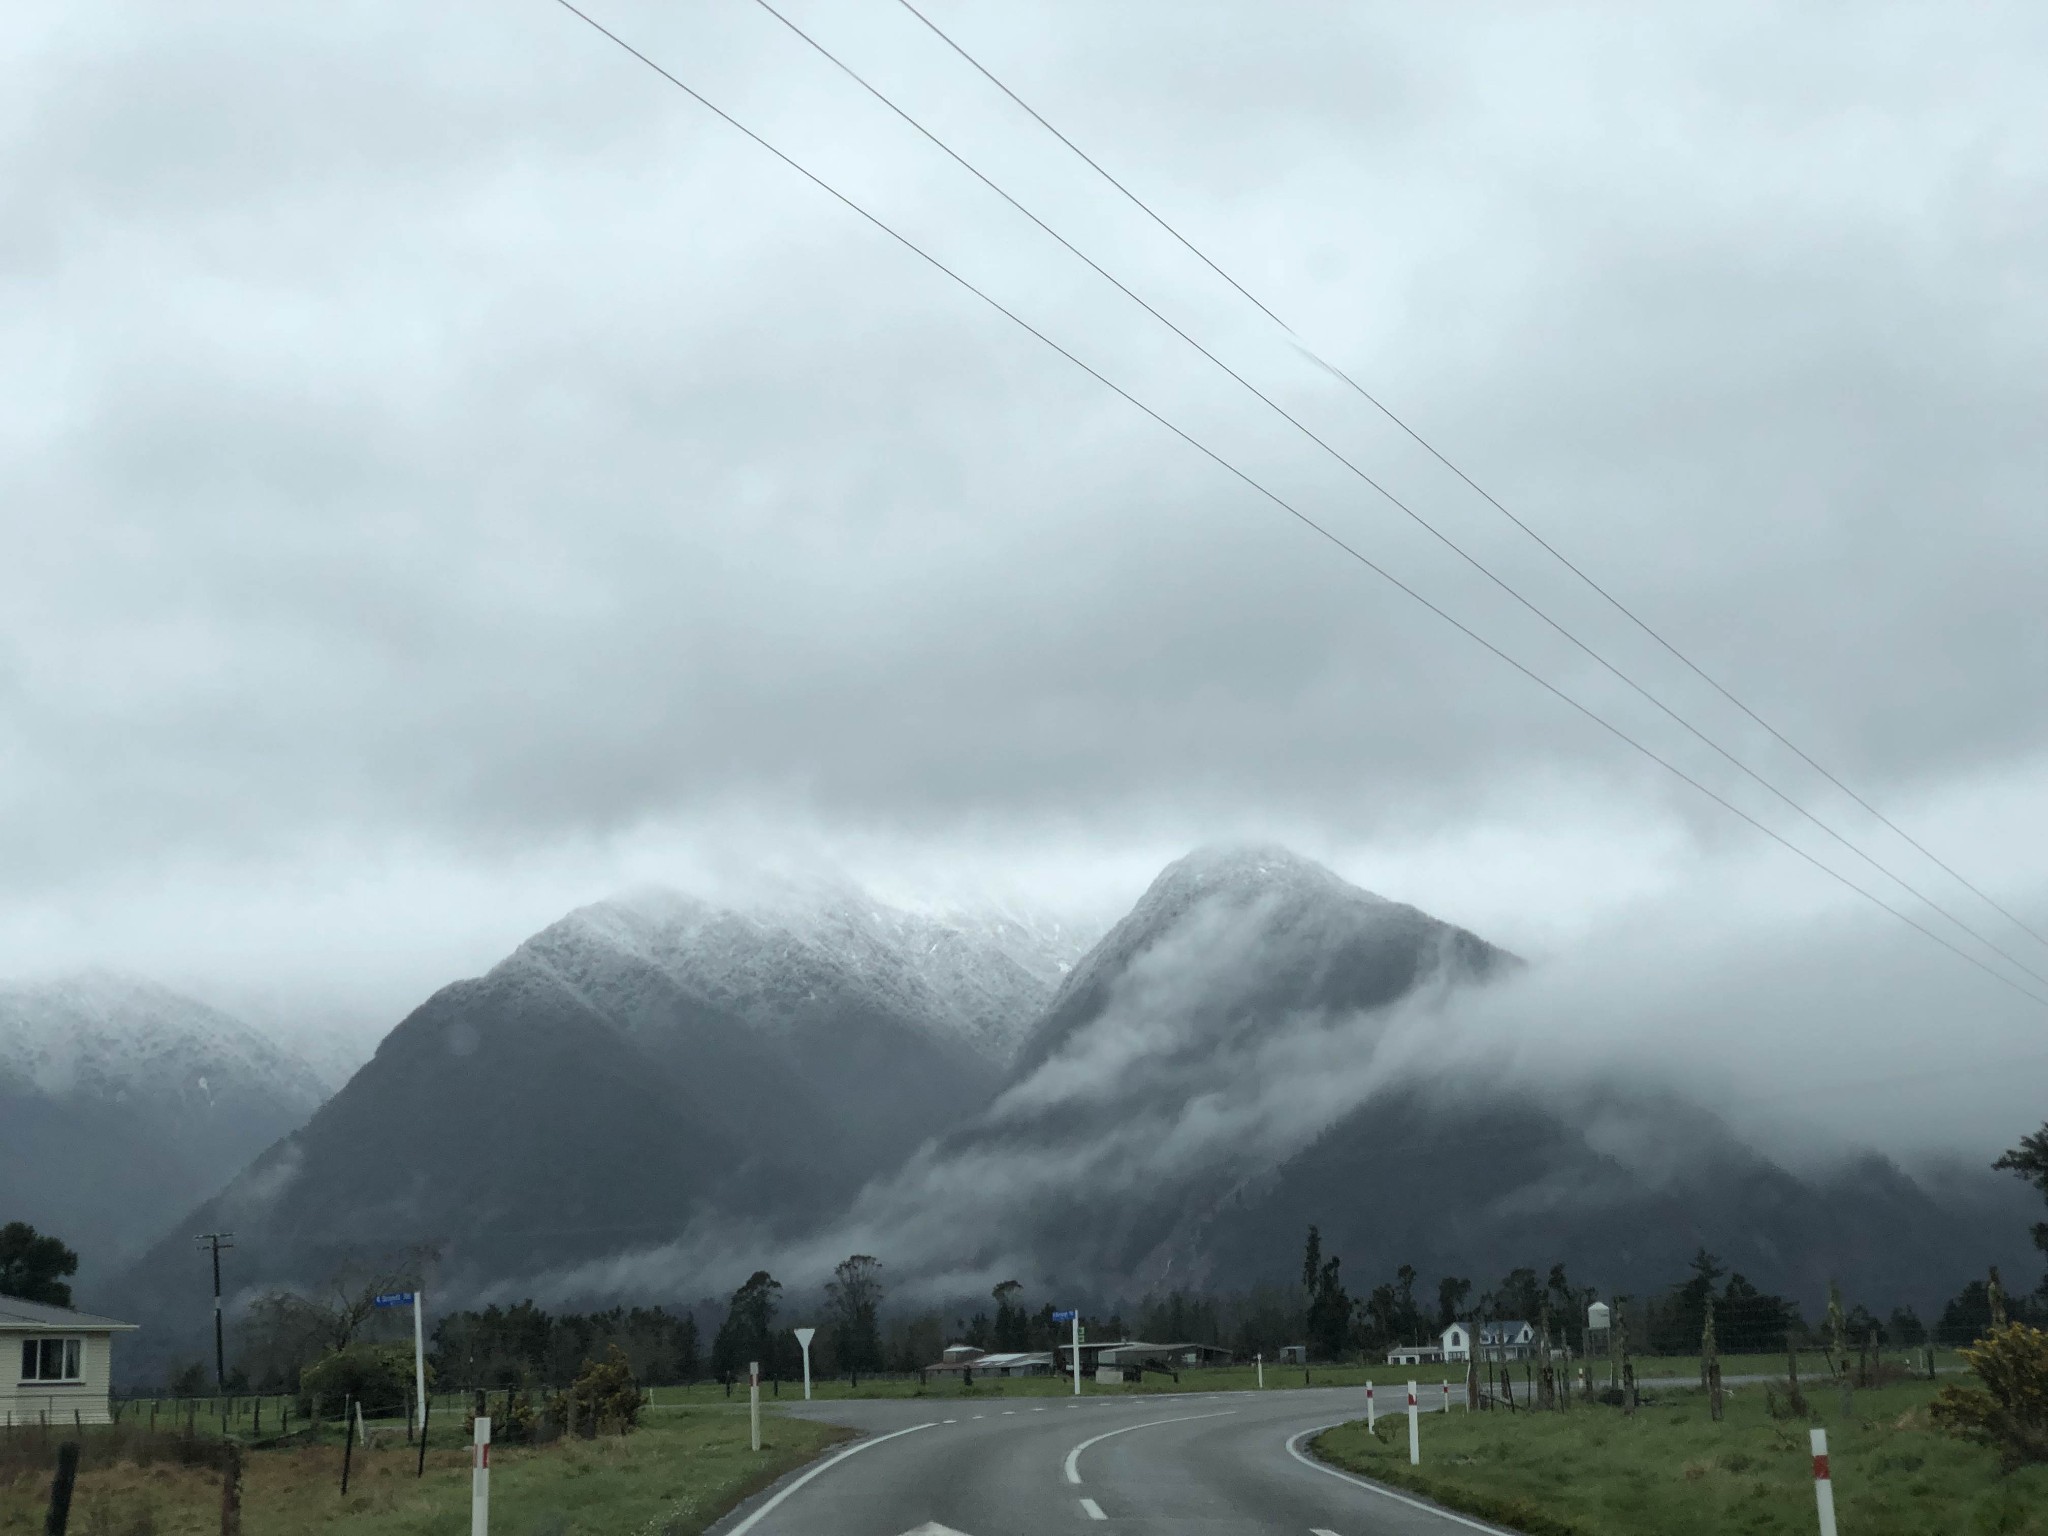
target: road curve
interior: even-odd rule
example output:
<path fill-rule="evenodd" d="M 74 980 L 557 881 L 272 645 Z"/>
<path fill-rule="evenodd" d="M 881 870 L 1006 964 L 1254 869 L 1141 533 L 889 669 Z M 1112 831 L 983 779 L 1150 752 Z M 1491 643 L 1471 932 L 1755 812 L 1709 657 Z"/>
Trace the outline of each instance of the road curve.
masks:
<path fill-rule="evenodd" d="M 1500 1529 L 1326 1468 L 1305 1454 L 1301 1444 L 1314 1429 L 1363 1415 L 1362 1389 L 1334 1389 L 1067 1399 L 838 1401 L 797 1407 L 793 1412 L 850 1425 L 865 1438 L 749 1501 L 713 1528 L 714 1536 L 936 1536 L 1042 1536 L 1049 1531 L 1213 1534 L 1287 1533 L 1291 1536 L 1452 1536 Z M 1421 1422 L 1425 1458 L 1432 1414 Z"/>

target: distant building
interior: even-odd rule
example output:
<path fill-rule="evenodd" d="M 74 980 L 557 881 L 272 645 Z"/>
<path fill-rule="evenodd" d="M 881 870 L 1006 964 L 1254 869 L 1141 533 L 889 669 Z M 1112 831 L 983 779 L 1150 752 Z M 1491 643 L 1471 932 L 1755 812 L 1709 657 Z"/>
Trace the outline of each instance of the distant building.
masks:
<path fill-rule="evenodd" d="M 1281 1365 L 1307 1365 L 1307 1345 L 1282 1346 L 1278 1351 L 1277 1360 Z"/>
<path fill-rule="evenodd" d="M 926 1373 L 949 1373 L 964 1376 L 970 1373 L 995 1377 L 1044 1376 L 1053 1374 L 1054 1362 L 1051 1352 L 989 1353 L 969 1345 L 952 1345 L 943 1351 L 941 1361 L 925 1368 Z"/>
<path fill-rule="evenodd" d="M 1481 1359 L 1508 1360 L 1528 1358 L 1536 1353 L 1536 1332 L 1531 1324 L 1522 1319 L 1477 1324 L 1479 1354 Z M 1473 1351 L 1474 1326 L 1463 1322 L 1454 1322 L 1444 1329 L 1440 1337 L 1440 1358 L 1444 1360 L 1471 1360 Z"/>
<path fill-rule="evenodd" d="M 1444 1346 L 1441 1342 L 1412 1345 L 1397 1345 L 1387 1353 L 1387 1363 L 1414 1365 L 1443 1362 L 1446 1358 Z"/>
<path fill-rule="evenodd" d="M 1094 1377 L 1099 1382 L 1138 1381 L 1146 1370 L 1177 1374 L 1180 1369 L 1228 1364 L 1233 1354 L 1227 1347 L 1192 1342 L 1158 1343 L 1126 1340 L 1102 1345 L 1093 1353 Z M 1084 1345 L 1084 1363 L 1088 1355 Z"/>
<path fill-rule="evenodd" d="M 99 1424 L 110 1422 L 109 1401 L 113 1334 L 136 1330 L 136 1325 L 47 1304 L 0 1295 L 0 1425 L 77 1422 Z"/>

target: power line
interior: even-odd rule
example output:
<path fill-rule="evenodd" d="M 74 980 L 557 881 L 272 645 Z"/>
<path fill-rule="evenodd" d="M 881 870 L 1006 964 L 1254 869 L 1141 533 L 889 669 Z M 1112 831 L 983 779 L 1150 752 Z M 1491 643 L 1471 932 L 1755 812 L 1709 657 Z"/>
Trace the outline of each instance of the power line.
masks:
<path fill-rule="evenodd" d="M 987 68 L 908 0 L 897 2 L 1016 105 L 1291 338 L 1304 355 L 1344 383 L 1655 643 L 1879 822 L 2033 940 L 2048 947 L 2048 935 L 2029 925 L 1904 829 L 1774 726 L 1499 500 L 1356 379 L 1303 344 L 1298 332 Z"/>
<path fill-rule="evenodd" d="M 1598 726 L 1826 875 L 2011 989 L 2048 1008 L 2048 999 L 2000 972 L 1793 843 L 1501 649 L 1326 527 L 1118 384 L 743 123 L 568 0 L 557 0 L 558 4 L 859 217 L 1071 363 L 1311 531 Z"/>
<path fill-rule="evenodd" d="M 2023 962 L 1886 866 L 1685 718 L 1530 599 L 1167 316 L 1060 233 L 767 0 L 753 2 L 1073 256 L 1077 258 L 1477 572 L 1656 709 L 1841 846 L 1997 956 L 2037 982 L 2048 986 L 2048 976 Z"/>

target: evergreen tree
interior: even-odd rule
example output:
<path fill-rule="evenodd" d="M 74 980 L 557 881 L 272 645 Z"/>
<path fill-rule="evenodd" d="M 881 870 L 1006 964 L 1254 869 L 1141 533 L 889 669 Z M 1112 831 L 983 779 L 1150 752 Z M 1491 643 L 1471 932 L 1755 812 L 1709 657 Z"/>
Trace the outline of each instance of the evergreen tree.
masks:
<path fill-rule="evenodd" d="M 1017 1352 L 1026 1348 L 1029 1334 L 1029 1315 L 1015 1299 L 1022 1290 L 1021 1282 L 1012 1278 L 993 1287 L 992 1296 L 996 1303 L 996 1312 L 992 1330 L 995 1350 L 999 1352 Z"/>
<path fill-rule="evenodd" d="M 1304 1287 L 1307 1293 L 1306 1325 L 1307 1345 L 1311 1358 L 1334 1360 L 1343 1355 L 1350 1336 L 1353 1305 L 1340 1280 L 1340 1261 L 1335 1255 L 1323 1260 L 1318 1228 L 1310 1226 L 1304 1261 Z"/>
<path fill-rule="evenodd" d="M 1437 1326 L 1440 1333 L 1463 1315 L 1466 1300 L 1472 1289 L 1472 1283 L 1469 1279 L 1447 1276 L 1440 1279 L 1438 1290 Z"/>
<path fill-rule="evenodd" d="M 12 1221 L 0 1227 L 0 1295 L 67 1308 L 71 1305 L 71 1288 L 63 1278 L 77 1273 L 78 1255 L 55 1237 L 43 1235 L 26 1222 Z"/>
<path fill-rule="evenodd" d="M 759 1362 L 764 1376 L 774 1374 L 779 1354 L 775 1348 L 774 1323 L 780 1284 L 766 1271 L 757 1271 L 731 1295 L 726 1316 L 713 1343 L 713 1372 L 722 1381 L 737 1381 L 744 1377 L 750 1362 Z"/>
<path fill-rule="evenodd" d="M 2017 1147 L 2008 1150 L 1992 1165 L 1995 1170 L 2012 1172 L 2034 1186 L 2044 1197 L 2048 1199 L 2048 1123 L 2044 1123 L 2040 1130 L 2023 1137 Z M 2048 1220 L 2033 1225 L 2031 1232 L 2033 1243 L 2048 1256 Z M 2044 1275 L 2039 1292 L 2044 1301 L 2048 1301 L 2048 1275 Z"/>
<path fill-rule="evenodd" d="M 826 1288 L 832 1324 L 831 1338 L 837 1366 L 857 1382 L 859 1372 L 880 1370 L 883 1364 L 878 1311 L 883 1292 L 878 1270 L 883 1266 L 873 1256 L 855 1253 L 839 1264 Z"/>

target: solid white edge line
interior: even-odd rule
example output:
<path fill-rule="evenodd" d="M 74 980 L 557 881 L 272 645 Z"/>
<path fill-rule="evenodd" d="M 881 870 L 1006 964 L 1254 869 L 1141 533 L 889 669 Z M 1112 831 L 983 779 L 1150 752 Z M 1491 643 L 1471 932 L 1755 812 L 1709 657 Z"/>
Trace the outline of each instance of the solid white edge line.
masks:
<path fill-rule="evenodd" d="M 1237 1409 L 1184 1416 L 1124 1426 L 1095 1436 L 1078 1444 L 1068 1453 L 1064 1463 L 1064 1473 L 1068 1483 L 1077 1485 L 1081 1483 L 1078 1467 L 1078 1458 L 1082 1452 L 1102 1440 L 1143 1428 L 1234 1414 Z"/>
<path fill-rule="evenodd" d="M 1080 1503 L 1084 1511 L 1090 1519 L 1100 1521 L 1108 1518 L 1097 1502 L 1088 1497 L 1081 1497 Z"/>
<path fill-rule="evenodd" d="M 725 1532 L 723 1536 L 742 1536 L 787 1498 L 812 1480 L 852 1456 L 889 1440 L 935 1426 L 936 1421 L 930 1421 L 869 1439 L 858 1441 L 838 1454 L 803 1473 L 781 1489 L 740 1522 Z"/>
<path fill-rule="evenodd" d="M 1345 1420 L 1298 1431 L 1286 1441 L 1286 1449 L 1296 1460 L 1313 1469 L 1408 1506 L 1491 1536 L 1514 1536 L 1503 1528 L 1486 1524 L 1419 1499 L 1405 1495 L 1312 1458 L 1300 1450 L 1299 1442 L 1308 1437 L 1353 1421 Z"/>

